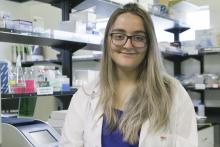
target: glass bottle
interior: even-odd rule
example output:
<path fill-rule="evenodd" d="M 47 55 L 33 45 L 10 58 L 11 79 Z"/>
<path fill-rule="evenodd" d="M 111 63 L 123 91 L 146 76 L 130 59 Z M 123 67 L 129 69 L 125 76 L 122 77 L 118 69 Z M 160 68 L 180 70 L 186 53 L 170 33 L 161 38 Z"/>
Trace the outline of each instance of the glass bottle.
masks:
<path fill-rule="evenodd" d="M 19 116 L 24 117 L 32 117 L 34 113 L 37 97 L 38 96 L 22 96 L 19 100 Z M 24 72 L 25 80 L 26 87 L 25 88 L 25 93 L 34 93 L 35 91 L 34 80 L 32 68 L 28 67 L 29 68 L 25 68 Z"/>
<path fill-rule="evenodd" d="M 19 54 L 17 57 L 15 71 L 16 75 L 15 84 L 15 91 L 13 92 L 18 93 L 25 93 L 25 91 L 26 85 L 24 76 L 23 71 L 21 65 L 21 57 Z"/>
<path fill-rule="evenodd" d="M 35 82 L 34 78 L 33 71 L 32 67 L 27 67 L 24 69 L 25 81 L 26 85 L 26 89 L 25 92 L 28 93 L 34 93 L 35 91 Z"/>
<path fill-rule="evenodd" d="M 9 71 L 8 75 L 8 79 L 9 89 L 9 93 L 15 93 L 15 84 L 16 76 L 15 69 L 10 66 L 9 65 L 9 69 L 8 73 Z"/>

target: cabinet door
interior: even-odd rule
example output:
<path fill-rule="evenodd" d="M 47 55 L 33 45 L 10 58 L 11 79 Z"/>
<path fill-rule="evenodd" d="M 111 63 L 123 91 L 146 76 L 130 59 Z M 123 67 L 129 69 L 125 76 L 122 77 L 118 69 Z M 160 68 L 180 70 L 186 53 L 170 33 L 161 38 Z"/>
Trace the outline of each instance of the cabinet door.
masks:
<path fill-rule="evenodd" d="M 214 127 L 209 127 L 201 130 L 199 130 L 198 135 L 199 139 L 198 137 L 199 143 L 199 147 L 214 147 Z"/>

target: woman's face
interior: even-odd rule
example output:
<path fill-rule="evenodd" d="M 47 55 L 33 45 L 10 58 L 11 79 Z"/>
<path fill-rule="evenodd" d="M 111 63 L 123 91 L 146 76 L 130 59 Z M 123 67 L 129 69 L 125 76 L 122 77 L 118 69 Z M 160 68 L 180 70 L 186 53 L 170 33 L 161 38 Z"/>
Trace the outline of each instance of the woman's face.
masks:
<path fill-rule="evenodd" d="M 110 28 L 109 46 L 109 51 L 112 59 L 115 63 L 117 67 L 118 68 L 122 68 L 128 70 L 135 70 L 142 61 L 144 59 L 147 49 L 147 38 L 144 27 L 142 19 L 138 16 L 130 13 L 124 13 L 120 15 L 119 15 L 115 21 L 111 29 Z"/>

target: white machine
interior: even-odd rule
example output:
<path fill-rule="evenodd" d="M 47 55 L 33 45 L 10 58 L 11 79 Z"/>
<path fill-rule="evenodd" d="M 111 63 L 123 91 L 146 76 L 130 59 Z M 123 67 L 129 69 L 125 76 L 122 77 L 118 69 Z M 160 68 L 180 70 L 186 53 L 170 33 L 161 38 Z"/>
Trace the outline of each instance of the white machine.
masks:
<path fill-rule="evenodd" d="M 58 147 L 58 141 L 60 137 L 60 135 L 51 127 L 47 124 L 41 121 L 27 118 L 2 118 L 2 147 Z"/>

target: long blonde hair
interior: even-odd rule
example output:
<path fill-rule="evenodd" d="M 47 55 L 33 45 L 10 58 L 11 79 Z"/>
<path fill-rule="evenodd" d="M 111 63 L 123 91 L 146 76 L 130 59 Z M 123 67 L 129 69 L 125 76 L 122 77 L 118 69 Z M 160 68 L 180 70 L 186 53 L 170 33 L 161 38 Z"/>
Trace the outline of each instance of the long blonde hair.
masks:
<path fill-rule="evenodd" d="M 113 107 L 114 100 L 114 96 L 116 92 L 115 85 L 117 79 L 115 74 L 116 69 L 115 64 L 111 58 L 108 48 L 109 48 L 109 32 L 111 28 L 118 16 L 124 13 L 131 13 L 140 17 L 143 21 L 144 26 L 148 41 L 147 42 L 148 46 L 146 55 L 139 67 L 138 75 L 136 83 L 137 83 L 136 88 L 131 95 L 124 109 L 123 114 L 118 124 L 121 131 L 125 140 L 133 144 L 138 142 L 139 138 L 139 132 L 142 125 L 147 119 L 150 121 L 150 128 L 155 131 L 167 126 L 169 122 L 169 115 L 171 107 L 172 102 L 171 93 L 171 79 L 165 72 L 163 66 L 160 52 L 158 48 L 157 41 L 152 21 L 150 15 L 136 4 L 134 3 L 130 3 L 121 8 L 119 8 L 115 11 L 114 11 L 109 20 L 106 27 L 104 39 L 104 47 L 103 56 L 101 61 L 100 82 L 100 99 L 99 104 L 103 106 L 107 121 L 108 127 L 110 131 L 114 130 L 117 126 L 117 122 L 116 114 Z"/>

